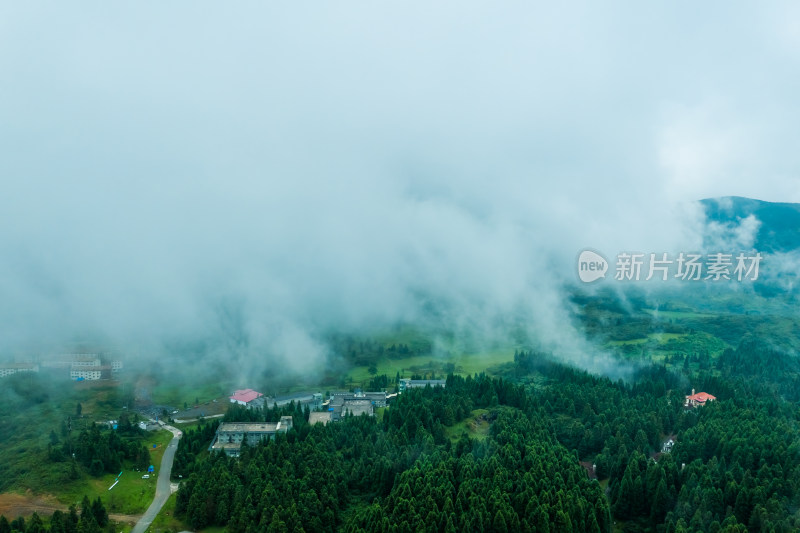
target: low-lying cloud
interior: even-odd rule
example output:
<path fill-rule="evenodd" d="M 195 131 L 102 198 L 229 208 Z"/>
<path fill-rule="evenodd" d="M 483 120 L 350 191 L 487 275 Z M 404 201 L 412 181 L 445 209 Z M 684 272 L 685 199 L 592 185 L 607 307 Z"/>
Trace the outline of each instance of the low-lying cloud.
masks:
<path fill-rule="evenodd" d="M 276 7 L 244 3 L 229 9 L 202 3 L 83 9 L 54 5 L 48 17 L 28 5 L 6 5 L 0 39 L 0 175 L 0 350 L 12 353 L 86 339 L 137 346 L 154 355 L 174 341 L 206 340 L 212 353 L 256 369 L 275 363 L 299 373 L 326 364 L 325 332 L 435 321 L 455 330 L 493 334 L 508 317 L 521 317 L 532 339 L 589 368 L 602 369 L 607 363 L 571 328 L 562 285 L 575 279 L 574 261 L 580 249 L 661 251 L 699 248 L 702 213 L 692 199 L 729 194 L 800 199 L 800 192 L 785 173 L 797 157 L 784 135 L 797 114 L 794 95 L 785 88 L 785 63 L 799 60 L 787 41 L 775 41 L 768 28 L 781 22 L 780 12 L 764 11 L 762 26 L 746 24 L 754 14 L 727 8 L 720 24 L 718 10 L 693 5 L 694 16 L 640 7 L 610 8 L 582 2 L 573 8 L 521 3 L 501 7 L 469 2 L 450 5 Z M 736 134 L 720 136 L 712 125 L 721 116 Z M 735 82 L 759 77 L 760 85 Z M 731 28 L 747 28 L 747 39 Z"/>

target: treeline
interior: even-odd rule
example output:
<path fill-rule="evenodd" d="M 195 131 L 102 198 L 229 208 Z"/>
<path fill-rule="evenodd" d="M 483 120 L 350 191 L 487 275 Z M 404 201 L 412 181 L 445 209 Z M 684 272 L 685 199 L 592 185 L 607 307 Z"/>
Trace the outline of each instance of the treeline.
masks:
<path fill-rule="evenodd" d="M 173 462 L 172 473 L 172 477 L 179 477 L 188 476 L 195 468 L 195 462 L 200 455 L 202 455 L 212 441 L 219 425 L 218 421 L 207 424 L 202 420 L 197 427 L 183 432 L 182 438 L 178 441 L 178 445 Z"/>
<path fill-rule="evenodd" d="M 283 409 L 252 410 L 231 406 L 226 421 L 275 421 L 285 414 L 292 414 L 295 428 L 255 447 L 244 446 L 240 458 L 205 453 L 216 426 L 201 426 L 185 436 L 176 457 L 176 471 L 188 478 L 179 491 L 176 511 L 194 528 L 225 526 L 231 533 L 245 533 L 249 530 L 362 531 L 611 531 L 614 520 L 622 531 L 665 533 L 690 532 L 799 531 L 800 523 L 800 414 L 791 399 L 798 374 L 796 362 L 760 343 L 749 341 L 694 370 L 656 365 L 639 367 L 624 381 L 598 377 L 559 363 L 547 354 L 518 350 L 505 378 L 448 376 L 446 387 L 411 389 L 397 397 L 381 418 L 349 417 L 336 424 L 308 426 L 308 410 L 292 405 Z M 453 428 L 473 422 L 478 409 L 492 425 L 486 438 L 473 438 Z M 718 400 L 698 409 L 683 407 L 691 387 L 716 395 Z M 663 443 L 672 436 L 675 448 L 663 451 Z"/>
<path fill-rule="evenodd" d="M 613 453 L 610 472 L 610 497 L 615 518 L 631 521 L 628 530 L 656 530 L 655 526 L 665 523 L 665 531 L 797 531 L 800 525 L 796 510 L 800 500 L 800 468 L 798 464 L 798 438 L 797 421 L 771 415 L 765 405 L 745 406 L 732 400 L 713 403 L 688 413 L 697 421 L 677 434 L 677 442 L 672 453 L 660 455 L 657 462 L 637 449 L 628 454 L 627 464 L 622 463 L 626 455 L 624 444 Z M 598 471 L 601 460 L 598 455 Z"/>
<path fill-rule="evenodd" d="M 238 460 L 217 453 L 194 461 L 194 471 L 179 491 L 176 510 L 194 528 L 222 526 L 235 533 L 254 528 L 272 530 L 334 531 L 341 528 L 352 531 L 418 531 L 422 529 L 491 530 L 504 522 L 508 531 L 529 530 L 551 522 L 575 531 L 610 531 L 610 516 L 607 502 L 597 483 L 589 480 L 575 458 L 554 439 L 538 408 L 532 404 L 521 386 L 480 375 L 474 378 L 448 377 L 447 387 L 408 390 L 387 410 L 381 424 L 373 417 L 348 417 L 336 424 L 308 426 L 304 410 L 294 409 L 295 429 L 256 447 L 244 447 Z M 464 434 L 455 443 L 445 435 L 445 427 L 463 419 L 475 408 L 488 408 L 497 415 L 491 434 L 483 441 L 471 440 Z M 459 516 L 453 516 L 452 509 L 461 509 Z M 552 484 L 556 472 L 561 482 Z"/>
<path fill-rule="evenodd" d="M 51 432 L 51 440 L 48 446 L 48 456 L 51 461 L 56 462 L 71 460 L 73 455 L 77 463 L 87 468 L 90 474 L 96 477 L 106 473 L 117 473 L 122 469 L 123 461 L 131 461 L 136 468 L 144 469 L 149 465 L 150 457 L 147 448 L 143 445 L 141 437 L 123 437 L 117 430 L 103 429 L 95 423 L 81 431 L 77 438 L 66 437 L 63 443 L 60 443 L 55 433 Z M 129 434 L 138 435 L 138 430 L 129 423 L 122 431 Z"/>
<path fill-rule="evenodd" d="M 287 405 L 279 407 L 275 405 L 268 408 L 251 408 L 237 404 L 231 404 L 223 417 L 223 422 L 278 422 L 282 416 L 288 415 L 292 415 L 295 423 L 301 422 L 308 419 L 309 407 L 300 405 L 292 401 Z"/>
<path fill-rule="evenodd" d="M 424 455 L 409 469 L 400 474 L 387 498 L 377 501 L 354 516 L 344 528 L 347 532 L 398 531 L 441 531 L 450 532 L 473 531 L 513 532 L 522 531 L 597 532 L 610 531 L 611 519 L 607 503 L 598 482 L 587 479 L 586 473 L 566 449 L 554 442 L 548 431 L 540 424 L 536 424 L 518 409 L 500 408 L 498 417 L 492 427 L 491 438 L 481 441 L 471 441 L 464 436 L 455 446 L 440 447 Z"/>
<path fill-rule="evenodd" d="M 517 352 L 515 375 L 533 372 L 545 378 L 545 384 L 530 389 L 533 400 L 543 406 L 558 440 L 588 463 L 596 465 L 595 475 L 609 482 L 609 498 L 615 518 L 626 522 L 625 531 L 797 531 L 800 525 L 796 510 L 800 504 L 800 434 L 797 409 L 784 400 L 794 393 L 798 375 L 797 360 L 756 341 L 750 341 L 691 372 L 686 365 L 678 368 L 682 375 L 657 365 L 641 368 L 630 382 L 612 381 L 554 363 L 545 353 Z M 698 409 L 684 408 L 684 398 L 692 386 L 717 396 L 718 400 Z M 676 435 L 676 443 L 671 453 L 659 453 L 666 436 Z"/>
<path fill-rule="evenodd" d="M 79 513 L 73 504 L 66 513 L 60 510 L 55 510 L 47 524 L 35 511 L 27 521 L 24 517 L 19 517 L 9 522 L 5 516 L 0 515 L 0 533 L 99 533 L 105 531 L 112 533 L 116 530 L 109 520 L 108 514 L 99 497 L 93 501 L 84 496 Z"/>
<path fill-rule="evenodd" d="M 736 350 L 726 349 L 717 360 L 716 369 L 724 376 L 728 378 L 745 378 L 750 385 L 754 396 L 776 395 L 790 402 L 800 402 L 800 360 L 796 355 L 772 348 L 763 341 L 755 340 L 748 340 L 741 343 Z"/>
<path fill-rule="evenodd" d="M 406 357 L 412 355 L 422 355 L 431 353 L 432 347 L 430 340 L 420 337 L 414 343 L 416 347 L 412 346 L 407 343 L 392 343 L 390 346 L 371 338 L 362 338 L 350 335 L 337 334 L 328 336 L 326 343 L 334 353 L 358 365 L 367 366 L 383 357 Z"/>
<path fill-rule="evenodd" d="M 692 528 L 711 527 L 715 520 L 721 521 L 733 515 L 751 531 L 798 531 L 800 524 L 796 511 L 800 502 L 800 434 L 796 412 L 788 417 L 770 400 L 733 398 L 727 401 L 711 403 L 697 413 L 697 423 L 682 433 L 674 453 L 676 464 L 686 465 L 683 475 L 684 484 L 677 495 L 673 516 L 678 521 L 682 520 Z"/>

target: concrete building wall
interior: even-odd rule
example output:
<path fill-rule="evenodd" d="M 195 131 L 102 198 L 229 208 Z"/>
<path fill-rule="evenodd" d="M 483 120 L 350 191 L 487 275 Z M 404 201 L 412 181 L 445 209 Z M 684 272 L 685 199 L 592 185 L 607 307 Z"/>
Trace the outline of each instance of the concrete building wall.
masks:
<path fill-rule="evenodd" d="M 0 378 L 5 377 L 19 373 L 28 372 L 39 372 L 39 364 L 17 363 L 13 363 L 0 367 Z"/>

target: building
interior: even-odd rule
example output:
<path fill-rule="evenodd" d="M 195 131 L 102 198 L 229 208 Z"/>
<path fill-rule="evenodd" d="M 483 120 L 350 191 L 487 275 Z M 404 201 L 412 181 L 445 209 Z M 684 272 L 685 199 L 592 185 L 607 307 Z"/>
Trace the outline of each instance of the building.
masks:
<path fill-rule="evenodd" d="M 77 381 L 85 381 L 83 380 L 91 381 L 103 379 L 109 379 L 113 368 L 109 365 L 88 366 L 78 365 L 73 365 L 70 369 L 70 379 Z"/>
<path fill-rule="evenodd" d="M 344 402 L 340 416 L 348 415 L 357 416 L 364 414 L 368 416 L 374 416 L 374 406 L 370 400 L 362 399 L 363 400 L 355 399 L 349 399 Z"/>
<path fill-rule="evenodd" d="M 267 408 L 282 407 L 286 406 L 293 402 L 297 405 L 306 406 L 313 410 L 320 409 L 322 405 L 323 394 L 319 392 L 300 392 L 290 394 L 272 397 L 265 397 L 263 401 L 263 406 Z"/>
<path fill-rule="evenodd" d="M 234 391 L 233 395 L 229 397 L 231 403 L 236 403 L 245 406 L 252 407 L 259 398 L 263 397 L 262 393 L 255 391 L 251 389 L 243 389 Z"/>
<path fill-rule="evenodd" d="M 121 359 L 111 359 L 110 352 L 82 350 L 73 352 L 49 354 L 37 356 L 35 360 L 44 372 L 48 372 L 55 376 L 69 378 L 76 381 L 110 379 L 122 371 L 124 364 Z"/>
<path fill-rule="evenodd" d="M 4 363 L 0 365 L 0 378 L 9 376 L 17 373 L 28 372 L 39 372 L 39 365 L 34 363 Z"/>
<path fill-rule="evenodd" d="M 41 362 L 42 367 L 57 369 L 71 369 L 74 367 L 98 367 L 102 365 L 101 357 L 96 354 L 81 353 L 79 354 L 63 354 L 49 357 Z"/>
<path fill-rule="evenodd" d="M 328 411 L 323 412 L 313 412 L 309 413 L 309 424 L 312 425 L 319 423 L 326 425 L 332 420 L 332 412 Z"/>
<path fill-rule="evenodd" d="M 97 356 L 92 355 L 88 355 L 84 356 L 82 355 L 80 356 L 76 356 L 72 359 L 71 364 L 71 368 L 78 367 L 100 367 L 102 363 L 101 359 Z"/>
<path fill-rule="evenodd" d="M 685 407 L 697 407 L 706 405 L 707 402 L 711 402 L 717 400 L 714 396 L 704 392 L 700 392 L 695 394 L 695 390 L 692 388 L 692 394 L 685 397 Z"/>
<path fill-rule="evenodd" d="M 414 380 L 405 378 L 400 380 L 399 385 L 399 391 L 402 392 L 407 389 L 416 388 L 423 388 L 427 386 L 434 387 L 439 387 L 437 386 L 446 387 L 446 380 L 442 379 Z"/>
<path fill-rule="evenodd" d="M 370 401 L 375 408 L 382 407 L 387 407 L 388 403 L 388 397 L 386 391 L 380 391 L 376 392 L 367 392 L 359 393 L 358 397 L 364 398 Z"/>
<path fill-rule="evenodd" d="M 372 392 L 362 392 L 358 389 L 356 392 L 338 391 L 332 393 L 328 404 L 332 422 L 337 421 L 346 415 L 360 416 L 361 414 L 365 414 L 369 416 L 374 416 L 374 411 L 376 407 L 385 407 L 388 403 L 386 391 Z"/>
<path fill-rule="evenodd" d="M 102 374 L 98 366 L 96 369 L 88 368 L 74 368 L 70 370 L 70 379 L 77 381 L 89 381 L 100 380 Z"/>
<path fill-rule="evenodd" d="M 278 433 L 286 433 L 293 427 L 293 421 L 291 416 L 282 416 L 278 423 L 223 423 L 219 426 L 214 440 L 209 449 L 213 451 L 223 451 L 230 456 L 238 456 L 243 442 L 251 446 L 255 445 L 262 441 L 267 440 Z"/>
<path fill-rule="evenodd" d="M 371 401 L 374 407 L 386 407 L 388 404 L 388 396 L 385 391 L 367 392 L 363 392 L 359 389 L 355 389 L 355 392 L 345 391 L 335 391 L 330 393 L 330 402 L 335 403 L 341 400 L 339 399 L 361 400 L 365 399 Z"/>

